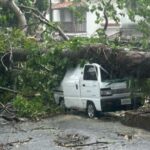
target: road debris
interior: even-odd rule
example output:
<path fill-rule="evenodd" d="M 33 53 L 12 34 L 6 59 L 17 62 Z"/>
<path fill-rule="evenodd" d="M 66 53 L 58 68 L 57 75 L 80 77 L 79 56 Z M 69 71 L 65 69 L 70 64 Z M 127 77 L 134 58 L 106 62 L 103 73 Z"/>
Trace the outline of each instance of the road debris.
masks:
<path fill-rule="evenodd" d="M 80 135 L 77 133 L 76 134 L 72 134 L 60 135 L 57 136 L 57 140 L 55 140 L 55 142 L 58 146 L 67 147 L 74 147 L 79 145 L 79 146 L 84 144 L 89 138 L 88 136 Z"/>
<path fill-rule="evenodd" d="M 31 131 L 40 130 L 58 130 L 58 128 L 50 127 L 46 127 L 42 126 L 40 127 L 39 127 L 31 129 Z"/>
<path fill-rule="evenodd" d="M 23 144 L 28 142 L 32 140 L 32 137 L 28 137 L 30 138 L 23 140 L 19 140 L 12 142 L 7 143 L 7 145 L 12 146 L 15 144 Z"/>
<path fill-rule="evenodd" d="M 3 104 L 1 101 L 0 104 L 0 117 L 7 121 L 21 122 L 20 121 L 22 120 L 16 116 L 16 112 L 17 112 L 14 108 L 12 103 L 8 102 L 10 103 Z"/>
<path fill-rule="evenodd" d="M 8 148 L 6 147 L 10 147 L 14 146 L 18 147 L 18 145 L 30 142 L 32 139 L 32 137 L 30 137 L 24 140 L 19 140 L 11 142 L 9 142 L 5 144 L 0 144 L 0 150 L 4 150 Z"/>
<path fill-rule="evenodd" d="M 131 140 L 132 140 L 134 135 L 133 135 L 129 133 L 117 133 L 118 136 L 125 137 L 123 138 L 130 141 Z"/>
<path fill-rule="evenodd" d="M 57 140 L 56 138 L 55 143 L 59 146 L 65 147 L 68 148 L 81 147 L 90 146 L 94 145 L 101 144 L 101 148 L 107 148 L 106 144 L 110 144 L 110 142 L 104 141 L 98 141 L 98 140 L 94 142 L 89 142 L 87 141 L 91 138 L 90 137 L 83 135 L 81 135 L 77 133 L 75 134 L 71 134 L 61 135 L 63 136 L 58 135 Z"/>
<path fill-rule="evenodd" d="M 33 149 L 38 150 L 50 150 L 48 149 L 63 150 L 67 149 L 70 150 L 117 150 L 124 149 L 128 150 L 139 149 L 149 150 L 150 144 L 150 135 L 147 131 L 135 128 L 127 127 L 123 125 L 118 121 L 103 121 L 102 119 L 94 120 L 88 119 L 84 117 L 73 115 L 60 115 L 58 116 L 44 119 L 38 122 L 34 122 L 30 121 L 21 123 L 14 124 L 10 122 L 8 123 L 10 124 L 2 125 L 1 122 L 6 121 L 0 117 L 0 146 L 0 150 L 6 150 L 10 149 L 17 150 Z"/>

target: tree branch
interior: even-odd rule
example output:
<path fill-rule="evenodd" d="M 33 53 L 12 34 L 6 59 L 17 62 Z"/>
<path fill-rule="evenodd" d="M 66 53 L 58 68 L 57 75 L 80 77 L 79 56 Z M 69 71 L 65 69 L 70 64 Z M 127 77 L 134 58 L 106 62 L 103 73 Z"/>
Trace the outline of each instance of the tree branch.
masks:
<path fill-rule="evenodd" d="M 105 8 L 103 13 L 104 13 L 105 24 L 104 27 L 104 31 L 106 31 L 108 27 L 108 18 L 106 9 Z"/>
<path fill-rule="evenodd" d="M 104 11 L 103 12 L 105 21 L 104 30 L 105 32 L 107 30 L 108 26 L 108 17 L 107 10 L 108 12 L 107 7 L 110 5 L 111 1 L 112 0 L 109 0 L 108 3 L 105 4 Z"/>
<path fill-rule="evenodd" d="M 0 85 L 0 90 L 8 91 L 14 93 L 19 93 L 19 92 L 5 87 L 1 87 Z"/>
<path fill-rule="evenodd" d="M 16 4 L 14 1 L 15 0 L 0 0 L 0 4 L 3 6 L 8 6 L 15 14 L 18 20 L 19 27 L 25 32 L 27 31 L 27 25 L 26 27 L 27 23 L 25 16 L 18 6 Z"/>
<path fill-rule="evenodd" d="M 34 16 L 38 19 L 43 23 L 55 30 L 57 32 L 58 32 L 61 37 L 65 40 L 69 40 L 69 37 L 65 35 L 65 34 L 61 28 L 57 25 L 53 23 L 50 23 L 49 20 L 46 19 L 42 13 L 38 10 L 32 7 L 24 6 L 25 5 L 20 5 L 20 7 L 23 7 L 21 8 L 32 10 Z"/>
<path fill-rule="evenodd" d="M 3 67 L 4 67 L 7 72 L 8 70 L 8 69 L 6 65 L 5 65 L 3 60 L 6 56 L 10 54 L 10 52 L 9 52 L 5 54 L 1 57 L 1 62 Z"/>

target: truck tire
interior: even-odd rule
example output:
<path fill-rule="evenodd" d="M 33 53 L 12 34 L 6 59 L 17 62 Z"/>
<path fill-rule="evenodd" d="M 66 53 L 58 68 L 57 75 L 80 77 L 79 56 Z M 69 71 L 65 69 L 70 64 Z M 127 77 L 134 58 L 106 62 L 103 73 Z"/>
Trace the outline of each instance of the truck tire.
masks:
<path fill-rule="evenodd" d="M 64 99 L 61 99 L 59 103 L 59 106 L 63 109 L 65 109 L 65 106 Z"/>
<path fill-rule="evenodd" d="M 87 105 L 87 114 L 89 118 L 94 118 L 96 114 L 96 110 L 94 104 L 90 102 L 88 102 Z"/>
<path fill-rule="evenodd" d="M 68 110 L 70 109 L 66 108 L 65 104 L 64 99 L 61 99 L 59 103 L 59 105 L 64 112 L 67 113 L 70 111 Z"/>

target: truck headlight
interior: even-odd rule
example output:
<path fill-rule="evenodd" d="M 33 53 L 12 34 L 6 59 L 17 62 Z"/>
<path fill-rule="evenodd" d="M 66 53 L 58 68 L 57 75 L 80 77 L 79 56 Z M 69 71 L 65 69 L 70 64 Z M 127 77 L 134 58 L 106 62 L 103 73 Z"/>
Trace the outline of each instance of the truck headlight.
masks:
<path fill-rule="evenodd" d="M 112 95 L 112 92 L 110 88 L 104 88 L 100 90 L 101 96 L 108 96 Z"/>

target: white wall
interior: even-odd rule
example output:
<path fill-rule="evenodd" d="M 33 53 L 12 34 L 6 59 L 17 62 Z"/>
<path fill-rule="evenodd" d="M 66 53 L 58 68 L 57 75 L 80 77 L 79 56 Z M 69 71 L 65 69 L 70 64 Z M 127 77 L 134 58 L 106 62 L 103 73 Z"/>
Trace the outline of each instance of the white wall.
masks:
<path fill-rule="evenodd" d="M 93 13 L 89 12 L 87 12 L 86 17 L 87 22 L 86 25 L 87 31 L 87 35 L 90 36 L 95 34 L 97 29 L 100 28 L 100 25 L 99 25 L 95 23 L 96 17 L 97 16 Z"/>
<path fill-rule="evenodd" d="M 59 3 L 61 1 L 59 0 L 52 0 L 52 3 Z"/>

